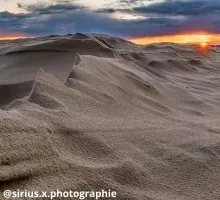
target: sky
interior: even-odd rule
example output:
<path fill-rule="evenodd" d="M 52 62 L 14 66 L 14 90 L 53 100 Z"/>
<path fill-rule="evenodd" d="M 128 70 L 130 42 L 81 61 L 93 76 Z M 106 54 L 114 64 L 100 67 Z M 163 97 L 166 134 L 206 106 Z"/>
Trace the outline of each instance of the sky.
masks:
<path fill-rule="evenodd" d="M 220 34 L 220 0 L 0 0 L 0 37 L 35 36 L 66 34 L 79 32 L 88 33 L 99 33 L 108 34 L 121 37 L 127 39 L 136 39 L 150 37 L 157 38 L 161 36 L 179 35 L 186 34 L 194 34 L 198 33 L 205 34 L 209 33 L 215 35 Z"/>

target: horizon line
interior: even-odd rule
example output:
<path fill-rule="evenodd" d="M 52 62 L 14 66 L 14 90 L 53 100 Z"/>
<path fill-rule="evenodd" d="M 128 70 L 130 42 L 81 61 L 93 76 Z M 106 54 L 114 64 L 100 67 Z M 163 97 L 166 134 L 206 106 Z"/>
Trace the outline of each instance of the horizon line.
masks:
<path fill-rule="evenodd" d="M 208 45 L 215 45 L 220 44 L 220 33 L 212 33 L 201 31 L 197 32 L 193 32 L 185 33 L 174 34 L 158 35 L 153 36 L 153 35 L 144 36 L 128 37 L 120 37 L 126 40 L 130 41 L 136 44 L 144 45 L 158 43 L 167 43 L 188 44 L 199 44 L 204 43 Z M 22 39 L 35 38 L 52 36 L 53 34 L 49 34 L 44 36 L 42 35 L 37 36 L 31 35 L 27 35 L 19 33 L 18 34 L 14 33 L 16 34 L 8 34 L 1 35 L 0 33 L 0 41 L 5 41 Z M 55 34 L 57 36 L 64 36 L 69 34 L 58 35 L 60 34 Z M 70 33 L 73 35 L 76 33 Z M 89 33 L 84 33 L 87 34 Z M 117 37 L 119 36 L 114 36 Z"/>

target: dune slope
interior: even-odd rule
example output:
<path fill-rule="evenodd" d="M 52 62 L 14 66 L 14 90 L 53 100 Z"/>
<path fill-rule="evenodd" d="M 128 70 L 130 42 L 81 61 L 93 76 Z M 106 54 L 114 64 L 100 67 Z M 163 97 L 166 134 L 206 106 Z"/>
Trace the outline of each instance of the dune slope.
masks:
<path fill-rule="evenodd" d="M 220 127 L 219 123 L 220 105 L 220 73 L 218 55 L 214 53 L 205 54 L 197 51 L 194 46 L 186 45 L 161 44 L 144 47 L 133 45 L 117 38 L 100 35 L 91 35 L 87 37 L 78 34 L 74 37 L 61 39 L 70 42 L 60 47 L 60 38 L 55 38 L 54 46 L 44 43 L 37 47 L 33 45 L 33 40 L 25 42 L 31 44 L 27 52 L 18 51 L 12 52 L 13 45 L 5 49 L 0 58 L 2 64 L 0 70 L 3 74 L 1 78 L 1 103 L 4 107 L 0 111 L 0 191 L 7 189 L 16 190 L 21 189 L 49 191 L 58 189 L 75 191 L 109 189 L 117 191 L 117 200 L 199 200 L 203 199 L 218 200 L 220 193 L 220 170 L 219 166 L 220 156 Z M 40 60 L 37 64 L 28 60 L 29 56 L 33 56 L 29 49 L 35 50 L 34 57 L 45 56 L 45 60 Z M 10 97 L 4 85 L 16 84 L 21 93 L 18 98 L 18 91 L 11 89 Z M 91 51 L 80 47 L 84 40 L 92 41 Z M 65 52 L 56 52 L 61 56 L 53 61 L 54 53 L 51 49 L 65 49 Z M 8 63 L 9 56 L 13 55 L 16 62 Z M 74 45 L 75 40 L 82 40 L 76 42 L 76 49 Z M 47 49 L 47 53 L 41 51 Z M 57 62 L 59 58 L 63 61 Z"/>

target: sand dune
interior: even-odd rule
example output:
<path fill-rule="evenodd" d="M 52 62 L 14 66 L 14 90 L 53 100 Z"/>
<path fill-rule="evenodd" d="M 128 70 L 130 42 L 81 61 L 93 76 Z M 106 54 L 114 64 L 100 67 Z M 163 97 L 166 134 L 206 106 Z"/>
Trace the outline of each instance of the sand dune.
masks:
<path fill-rule="evenodd" d="M 4 107 L 0 111 L 0 191 L 7 189 L 21 189 L 49 191 L 58 189 L 63 190 L 90 190 L 111 189 L 117 191 L 117 200 L 199 200 L 203 199 L 218 200 L 220 196 L 220 169 L 219 165 L 220 143 L 220 125 L 219 121 L 220 111 L 220 73 L 218 53 L 210 52 L 199 52 L 195 46 L 191 45 L 158 44 L 146 46 L 138 46 L 124 40 L 103 35 L 94 35 L 75 34 L 61 37 L 57 36 L 45 38 L 30 39 L 13 42 L 2 43 L 0 59 L 0 105 Z"/>

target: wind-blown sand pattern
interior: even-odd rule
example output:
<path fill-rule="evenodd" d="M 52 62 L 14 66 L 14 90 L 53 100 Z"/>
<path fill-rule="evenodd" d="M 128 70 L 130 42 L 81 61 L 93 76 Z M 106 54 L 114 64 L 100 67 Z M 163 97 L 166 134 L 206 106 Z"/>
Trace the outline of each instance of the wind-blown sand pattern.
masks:
<path fill-rule="evenodd" d="M 0 43 L 0 104 L 2 108 L 0 114 L 0 191 L 7 189 L 26 189 L 30 191 L 73 190 L 90 190 L 111 189 L 117 192 L 117 200 L 220 200 L 220 61 L 218 53 L 210 52 L 206 54 L 199 52 L 195 45 L 158 44 L 145 46 L 138 46 L 118 38 L 102 35 L 89 35 L 77 34 L 60 37 L 52 36 L 45 38 L 29 39 Z"/>

